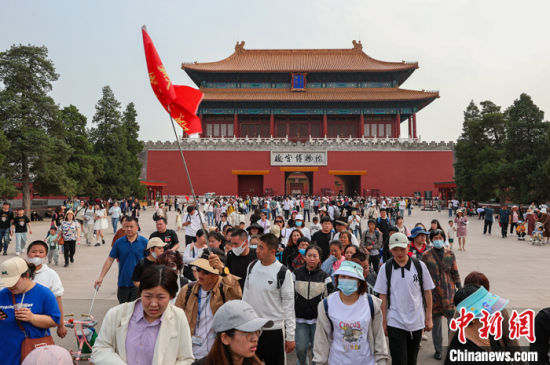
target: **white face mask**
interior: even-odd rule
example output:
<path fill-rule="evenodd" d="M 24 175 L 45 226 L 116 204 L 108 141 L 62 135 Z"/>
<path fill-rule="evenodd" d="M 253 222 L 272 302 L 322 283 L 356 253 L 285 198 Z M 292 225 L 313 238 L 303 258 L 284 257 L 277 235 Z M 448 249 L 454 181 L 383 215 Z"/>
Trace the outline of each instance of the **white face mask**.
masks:
<path fill-rule="evenodd" d="M 241 246 L 234 248 L 231 249 L 233 253 L 237 256 L 239 256 L 244 252 L 245 248 L 244 245 L 245 247 L 246 242 L 243 242 L 243 244 Z"/>
<path fill-rule="evenodd" d="M 157 259 L 158 257 L 157 253 L 153 251 L 152 250 L 151 255 L 154 259 Z"/>
<path fill-rule="evenodd" d="M 34 264 L 35 266 L 39 266 L 43 264 L 43 259 L 39 257 L 34 257 L 32 258 L 28 258 L 27 262 Z"/>

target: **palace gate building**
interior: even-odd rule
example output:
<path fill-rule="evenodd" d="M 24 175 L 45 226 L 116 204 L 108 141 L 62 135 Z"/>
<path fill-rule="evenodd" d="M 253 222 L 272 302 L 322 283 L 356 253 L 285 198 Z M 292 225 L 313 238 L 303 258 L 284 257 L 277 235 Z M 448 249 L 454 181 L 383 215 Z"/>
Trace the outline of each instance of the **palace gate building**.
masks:
<path fill-rule="evenodd" d="M 232 55 L 220 61 L 201 63 L 184 63 L 181 67 L 205 94 L 199 110 L 203 131 L 199 138 L 183 138 L 182 143 L 196 193 L 214 192 L 219 195 L 348 194 L 397 196 L 429 191 L 436 195 L 453 187 L 453 143 L 419 141 L 416 114 L 440 96 L 437 91 L 411 90 L 400 87 L 418 67 L 418 63 L 380 61 L 366 55 L 360 42 L 353 41 L 353 48 L 342 49 L 249 50 L 244 48 L 244 42 L 238 42 Z M 151 188 L 162 185 L 162 194 L 183 195 L 190 193 L 176 142 L 148 142 L 142 155 L 144 163 L 143 182 Z"/>

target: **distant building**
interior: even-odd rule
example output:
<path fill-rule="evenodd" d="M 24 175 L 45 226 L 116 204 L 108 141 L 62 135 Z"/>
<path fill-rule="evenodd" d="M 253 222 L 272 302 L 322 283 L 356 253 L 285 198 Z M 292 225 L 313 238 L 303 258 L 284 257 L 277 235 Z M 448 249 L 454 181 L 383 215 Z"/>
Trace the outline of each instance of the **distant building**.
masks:
<path fill-rule="evenodd" d="M 416 192 L 432 191 L 434 196 L 440 194 L 435 182 L 446 182 L 445 189 L 453 182 L 453 144 L 420 142 L 418 138 L 416 113 L 440 96 L 438 92 L 409 90 L 400 87 L 418 67 L 418 63 L 378 61 L 366 55 L 360 42 L 353 41 L 353 49 L 247 50 L 242 42 L 236 44 L 234 53 L 222 61 L 202 63 L 183 63 L 182 68 L 205 94 L 199 110 L 203 131 L 200 139 L 184 138 L 182 142 L 196 193 L 215 192 L 220 195 L 344 194 L 377 195 L 412 195 Z M 190 193 L 176 143 L 148 142 L 142 157 L 146 163 L 143 182 L 151 181 L 150 194 L 184 195 Z M 407 124 L 407 136 L 401 137 L 401 123 Z"/>

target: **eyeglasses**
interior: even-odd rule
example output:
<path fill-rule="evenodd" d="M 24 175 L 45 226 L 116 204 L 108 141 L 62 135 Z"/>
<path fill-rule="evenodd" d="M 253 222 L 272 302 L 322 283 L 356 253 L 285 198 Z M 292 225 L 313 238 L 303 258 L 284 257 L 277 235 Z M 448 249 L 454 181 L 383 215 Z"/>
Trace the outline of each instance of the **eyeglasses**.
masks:
<path fill-rule="evenodd" d="M 263 332 L 261 329 L 253 332 L 245 332 L 237 330 L 235 331 L 235 335 L 245 336 L 248 341 L 252 341 L 255 338 L 259 338 Z"/>
<path fill-rule="evenodd" d="M 283 221 L 277 220 L 276 219 L 275 223 L 285 223 Z"/>

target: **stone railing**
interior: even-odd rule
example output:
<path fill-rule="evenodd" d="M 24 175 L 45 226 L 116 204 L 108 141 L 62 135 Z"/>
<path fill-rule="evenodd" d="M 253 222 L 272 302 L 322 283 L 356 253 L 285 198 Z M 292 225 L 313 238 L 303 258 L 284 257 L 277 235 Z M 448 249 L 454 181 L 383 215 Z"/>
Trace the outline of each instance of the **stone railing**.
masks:
<path fill-rule="evenodd" d="M 310 151 L 314 150 L 331 151 L 370 151 L 387 150 L 394 151 L 409 150 L 414 151 L 425 150 L 429 151 L 438 150 L 454 150 L 454 142 L 435 141 L 429 142 L 419 140 L 421 139 L 397 138 L 311 138 L 306 141 L 292 141 L 287 138 L 238 138 L 232 137 L 230 138 L 183 138 L 180 142 L 183 150 L 218 151 L 239 151 L 243 150 L 248 151 Z M 143 148 L 146 150 L 178 150 L 176 142 L 148 141 Z"/>

